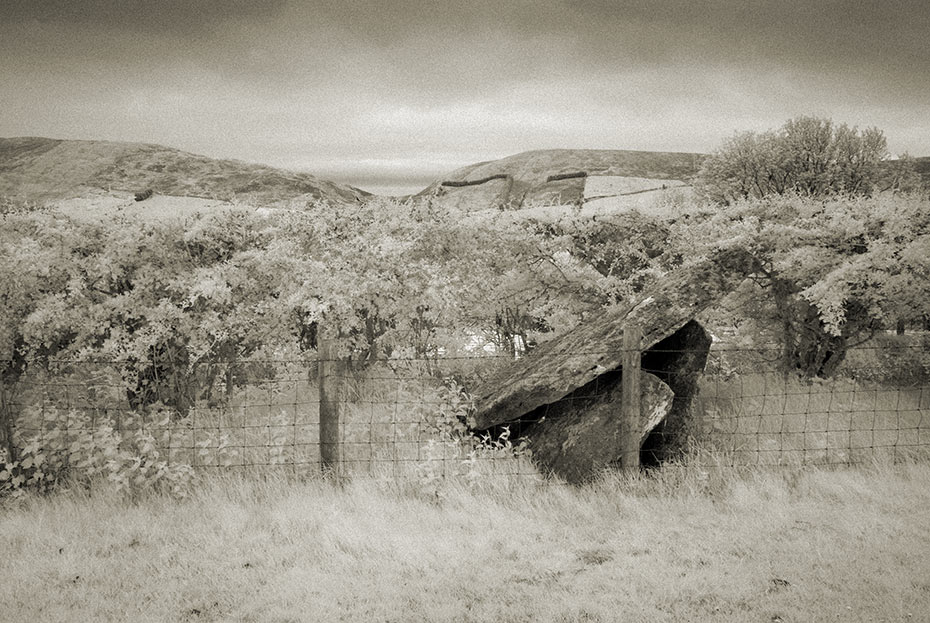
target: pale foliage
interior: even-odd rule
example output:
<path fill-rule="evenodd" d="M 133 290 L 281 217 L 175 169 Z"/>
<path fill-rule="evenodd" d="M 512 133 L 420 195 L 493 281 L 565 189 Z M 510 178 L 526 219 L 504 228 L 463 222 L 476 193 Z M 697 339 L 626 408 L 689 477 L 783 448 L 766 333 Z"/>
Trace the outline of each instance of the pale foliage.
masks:
<path fill-rule="evenodd" d="M 801 116 L 790 120 L 777 130 L 760 133 L 744 132 L 734 135 L 704 162 L 696 180 L 696 187 L 700 195 L 715 202 L 727 203 L 741 199 L 757 198 L 775 194 L 796 193 L 811 196 L 834 194 L 869 194 L 879 176 L 878 165 L 887 155 L 886 139 L 881 131 L 873 127 L 860 131 L 845 124 L 836 125 L 828 119 Z"/>

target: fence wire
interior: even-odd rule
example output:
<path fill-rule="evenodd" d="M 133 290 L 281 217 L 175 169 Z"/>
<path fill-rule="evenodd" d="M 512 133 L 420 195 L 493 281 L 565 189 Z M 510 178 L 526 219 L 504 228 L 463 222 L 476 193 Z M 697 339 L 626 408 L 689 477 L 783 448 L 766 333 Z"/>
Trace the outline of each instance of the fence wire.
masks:
<path fill-rule="evenodd" d="M 13 420 L 13 445 L 22 449 L 30 444 L 66 452 L 76 444 L 92 444 L 116 437 L 121 445 L 151 444 L 147 449 L 168 462 L 211 472 L 278 466 L 304 475 L 321 472 L 319 361 L 283 360 L 226 362 L 169 367 L 125 362 L 58 361 L 28 372 L 13 386 L 6 386 L 6 407 Z M 930 384 L 918 375 L 875 374 L 874 357 L 895 360 L 902 353 L 865 349 L 856 356 L 869 365 L 847 367 L 837 378 L 805 380 L 777 369 L 778 353 L 770 349 L 713 349 L 702 373 L 691 375 L 692 389 L 677 396 L 667 418 L 642 438 L 643 463 L 700 448 L 695 460 L 707 457 L 733 465 L 854 465 L 877 459 L 899 460 L 930 457 Z M 545 478 L 545 467 L 534 459 L 534 434 L 557 440 L 573 426 L 585 428 L 597 416 L 598 457 L 609 456 L 619 389 L 609 372 L 558 401 L 559 406 L 548 404 L 500 427 L 478 432 L 466 430 L 465 419 L 472 407 L 466 390 L 492 387 L 496 372 L 513 362 L 509 357 L 406 358 L 353 364 L 327 380 L 338 387 L 338 446 L 336 470 L 347 475 L 364 474 L 394 478 Z M 668 370 L 645 370 L 672 384 Z"/>

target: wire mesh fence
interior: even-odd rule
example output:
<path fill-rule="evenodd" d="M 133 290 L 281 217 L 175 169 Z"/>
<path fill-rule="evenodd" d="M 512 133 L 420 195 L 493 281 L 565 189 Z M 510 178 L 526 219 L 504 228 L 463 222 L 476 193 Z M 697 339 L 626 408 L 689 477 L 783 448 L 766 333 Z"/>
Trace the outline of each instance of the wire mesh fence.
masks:
<path fill-rule="evenodd" d="M 749 374 L 734 378 L 705 377 L 699 401 L 702 428 L 700 438 L 712 447 L 731 454 L 740 463 L 799 463 L 856 464 L 879 458 L 901 459 L 915 456 L 930 446 L 930 387 L 887 387 L 859 383 L 846 379 L 806 382 L 791 378 Z"/>
<path fill-rule="evenodd" d="M 925 339 L 921 337 L 861 346 L 849 351 L 837 374 L 830 378 L 804 379 L 780 369 L 782 352 L 779 348 L 712 350 L 696 402 L 697 436 L 701 443 L 731 457 L 731 461 L 740 464 L 859 464 L 877 460 L 899 460 L 930 457 L 930 379 Z"/>
<path fill-rule="evenodd" d="M 129 448 L 141 457 L 208 472 L 247 471 L 270 466 L 308 475 L 319 474 L 324 467 L 346 475 L 364 474 L 389 478 L 545 478 L 547 469 L 534 459 L 534 432 L 541 419 L 563 417 L 576 405 L 604 404 L 588 411 L 597 423 L 582 421 L 566 433 L 588 444 L 580 430 L 593 430 L 593 454 L 611 451 L 613 395 L 619 386 L 610 382 L 611 371 L 567 397 L 569 407 L 558 412 L 542 409 L 484 431 L 469 431 L 465 423 L 473 406 L 467 390 L 492 385 L 496 371 L 511 363 L 510 357 L 395 358 L 343 367 L 323 381 L 337 386 L 338 428 L 336 452 L 321 440 L 320 361 L 289 360 L 210 363 L 169 368 L 129 362 L 58 361 L 29 371 L 14 384 L 4 385 L 4 408 L 12 425 L 2 453 L 30 448 L 63 453 L 99 448 L 103 452 Z M 666 419 L 643 433 L 642 451 L 645 456 L 667 441 L 670 417 L 680 418 L 675 434 L 688 441 L 679 450 L 700 447 L 705 455 L 732 465 L 856 464 L 878 459 L 930 458 L 930 384 L 913 377 L 902 383 L 900 375 L 877 375 L 872 365 L 859 370 L 851 366 L 835 378 L 806 380 L 778 371 L 772 351 L 761 349 L 713 349 L 692 395 L 673 397 L 686 408 L 665 409 Z M 865 360 L 896 358 L 885 351 L 862 354 Z"/>

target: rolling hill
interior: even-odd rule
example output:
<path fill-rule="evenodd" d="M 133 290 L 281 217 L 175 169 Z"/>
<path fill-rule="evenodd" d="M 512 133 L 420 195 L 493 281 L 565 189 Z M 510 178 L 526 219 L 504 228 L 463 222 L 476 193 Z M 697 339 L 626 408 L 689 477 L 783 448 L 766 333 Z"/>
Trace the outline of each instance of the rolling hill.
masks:
<path fill-rule="evenodd" d="M 433 197 L 434 201 L 466 210 L 478 210 L 493 206 L 505 209 L 520 209 L 530 205 L 553 204 L 578 204 L 597 199 L 631 195 L 688 185 L 704 158 L 703 154 L 614 150 L 578 150 L 556 149 L 524 152 L 498 160 L 478 163 L 461 168 L 437 180 L 417 195 Z"/>
<path fill-rule="evenodd" d="M 311 175 L 233 160 L 218 160 L 154 144 L 90 141 L 24 137 L 20 138 L 0 138 L 0 196 L 43 203 L 87 197 L 98 198 L 121 198 L 149 188 L 158 196 L 184 197 L 223 202 L 242 201 L 252 205 L 282 207 L 316 201 L 326 201 L 336 204 L 354 203 L 371 195 L 363 190 L 319 179 Z"/>
<path fill-rule="evenodd" d="M 321 200 L 336 205 L 353 204 L 374 196 L 366 191 L 306 174 L 233 160 L 219 160 L 153 144 L 20 137 L 0 139 L 0 197 L 53 205 L 71 212 L 102 216 L 113 210 L 125 210 L 132 206 L 134 193 L 149 189 L 155 194 L 143 206 L 152 218 L 164 213 L 184 213 L 238 204 L 259 207 L 302 207 Z M 706 156 L 697 153 L 555 149 L 524 152 L 497 160 L 466 165 L 436 180 L 413 198 L 429 198 L 435 205 L 470 212 L 501 209 L 538 211 L 548 206 L 575 206 L 593 214 L 673 202 L 691 193 L 690 182 Z M 930 158 L 913 158 L 912 171 L 930 187 Z"/>

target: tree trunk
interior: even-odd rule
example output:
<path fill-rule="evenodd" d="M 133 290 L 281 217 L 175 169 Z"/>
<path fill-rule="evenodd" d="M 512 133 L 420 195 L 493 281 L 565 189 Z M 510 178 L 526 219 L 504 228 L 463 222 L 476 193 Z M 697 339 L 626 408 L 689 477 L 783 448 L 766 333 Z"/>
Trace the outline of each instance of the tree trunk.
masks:
<path fill-rule="evenodd" d="M 874 334 L 876 324 L 863 305 L 853 300 L 847 302 L 844 321 L 839 335 L 829 332 L 821 319 L 817 308 L 793 293 L 789 294 L 782 283 L 775 287 L 776 305 L 781 315 L 784 332 L 783 338 L 784 342 L 782 367 L 787 371 L 793 371 L 805 378 L 831 378 L 845 359 L 851 341 L 867 334 Z"/>
<path fill-rule="evenodd" d="M 141 362 L 128 362 L 129 367 L 134 367 L 137 377 L 133 386 L 127 388 L 127 396 L 131 409 L 139 410 L 160 402 L 165 406 L 173 408 L 182 417 L 187 415 L 194 402 L 198 388 L 198 383 L 189 370 L 189 355 L 185 346 L 169 343 L 151 349 L 149 360 Z"/>
<path fill-rule="evenodd" d="M 14 463 L 18 460 L 18 453 L 13 438 L 15 414 L 13 410 L 12 399 L 15 394 L 16 380 L 11 384 L 4 380 L 0 386 L 0 443 L 5 448 L 7 456 L 7 462 Z"/>
<path fill-rule="evenodd" d="M 16 416 L 13 400 L 16 395 L 19 383 L 27 367 L 26 359 L 21 355 L 22 340 L 18 339 L 14 344 L 12 360 L 0 361 L 0 445 L 5 448 L 8 462 L 16 462 L 18 458 L 18 451 L 14 442 L 14 435 Z"/>

